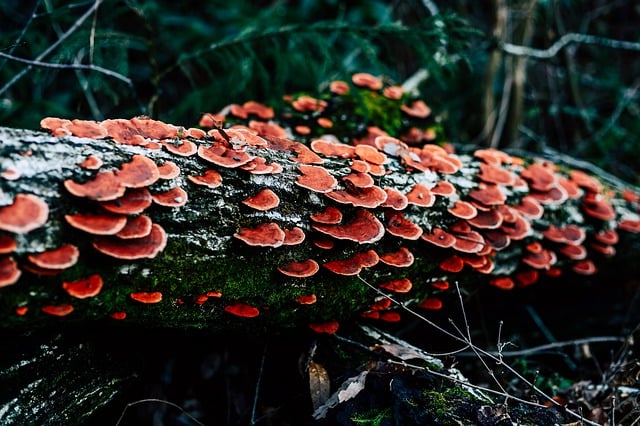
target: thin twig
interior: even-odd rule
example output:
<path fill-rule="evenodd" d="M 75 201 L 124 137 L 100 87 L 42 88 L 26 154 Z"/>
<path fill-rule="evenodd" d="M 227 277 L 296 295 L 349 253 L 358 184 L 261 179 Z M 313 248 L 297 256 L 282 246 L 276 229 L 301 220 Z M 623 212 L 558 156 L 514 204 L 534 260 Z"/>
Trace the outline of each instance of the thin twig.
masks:
<path fill-rule="evenodd" d="M 15 49 L 20 43 L 22 39 L 25 35 L 32 22 L 36 16 L 37 11 L 40 6 L 41 0 L 37 0 L 34 6 L 33 11 L 31 15 L 23 27 L 21 32 L 12 45 L 9 50 L 7 54 L 11 55 Z M 2 69 L 7 61 L 6 56 L 3 61 L 0 62 L 0 70 Z"/>
<path fill-rule="evenodd" d="M 257 424 L 256 415 L 257 408 L 259 397 L 260 389 L 262 378 L 264 372 L 264 368 L 267 350 L 267 346 L 265 343 L 262 356 L 259 370 L 257 380 L 256 379 L 255 392 L 251 414 L 251 425 Z"/>
<path fill-rule="evenodd" d="M 119 426 L 123 419 L 127 410 L 133 406 L 145 403 L 159 403 L 167 405 L 175 408 L 181 411 L 183 415 L 184 415 L 195 423 L 201 426 L 206 426 L 190 414 L 180 406 L 172 402 L 164 400 L 152 398 L 147 399 L 143 399 L 128 403 L 123 410 L 120 416 L 115 425 L 115 426 Z"/>
<path fill-rule="evenodd" d="M 121 74 L 111 70 L 92 64 L 63 64 L 46 62 L 42 62 L 38 60 L 30 60 L 18 57 L 1 52 L 0 53 L 0 57 L 32 66 L 47 68 L 58 69 L 85 70 L 98 72 L 117 79 L 131 86 L 133 85 L 132 80 Z M 6 89 L 4 88 L 0 90 L 1 95 Z"/>
<path fill-rule="evenodd" d="M 499 358 L 490 352 L 476 346 L 471 342 L 464 338 L 450 332 L 434 323 L 407 306 L 394 300 L 394 299 L 370 283 L 363 279 L 359 274 L 355 276 L 366 285 L 377 293 L 388 298 L 395 304 L 412 315 L 420 319 L 437 330 L 458 341 L 468 345 L 481 356 L 485 356 L 497 363 L 500 362 Z M 504 368 L 512 374 L 525 385 L 530 387 L 539 395 L 550 402 L 555 405 L 560 405 L 552 397 L 532 383 L 516 370 L 508 364 L 503 364 Z M 580 414 L 566 408 L 566 413 L 576 418 L 580 419 L 583 423 L 594 426 L 599 426 L 597 423 L 587 420 Z M 458 287 L 459 296 L 460 291 Z"/>
<path fill-rule="evenodd" d="M 74 23 L 66 32 L 61 35 L 57 41 L 53 43 L 33 60 L 33 61 L 37 63 L 47 56 L 66 40 L 69 37 L 82 25 L 87 18 L 91 16 L 101 3 L 104 0 L 95 0 L 91 7 L 79 18 Z M 0 89 L 0 97 L 18 81 L 30 71 L 34 65 L 30 64 L 24 68 Z"/>

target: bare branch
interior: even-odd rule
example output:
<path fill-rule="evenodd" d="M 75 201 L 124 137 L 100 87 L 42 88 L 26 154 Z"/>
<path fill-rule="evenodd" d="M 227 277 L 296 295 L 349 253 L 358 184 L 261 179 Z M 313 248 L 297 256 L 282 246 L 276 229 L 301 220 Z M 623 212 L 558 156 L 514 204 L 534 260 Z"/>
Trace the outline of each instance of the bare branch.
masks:
<path fill-rule="evenodd" d="M 92 15 L 93 13 L 99 6 L 103 0 L 95 0 L 92 6 L 63 34 L 60 37 L 57 41 L 53 43 L 44 51 L 34 59 L 35 62 L 39 62 L 53 51 L 78 29 L 88 17 Z M 0 89 L 0 96 L 6 92 L 11 87 L 31 70 L 34 65 L 28 65 L 17 74 Z"/>
<path fill-rule="evenodd" d="M 599 45 L 616 49 L 640 51 L 640 42 L 633 42 L 613 39 L 586 34 L 574 33 L 567 33 L 559 39 L 547 49 L 539 49 L 516 45 L 509 43 L 501 43 L 501 49 L 506 53 L 516 56 L 526 56 L 541 59 L 548 59 L 554 57 L 562 49 L 568 45 L 574 43 Z"/>
<path fill-rule="evenodd" d="M 58 69 L 86 70 L 95 71 L 120 80 L 130 86 L 133 84 L 131 79 L 119 73 L 96 65 L 88 64 L 62 64 L 43 62 L 36 60 L 30 60 L 14 56 L 1 52 L 0 53 L 0 57 L 10 60 L 27 64 L 31 66 Z"/>

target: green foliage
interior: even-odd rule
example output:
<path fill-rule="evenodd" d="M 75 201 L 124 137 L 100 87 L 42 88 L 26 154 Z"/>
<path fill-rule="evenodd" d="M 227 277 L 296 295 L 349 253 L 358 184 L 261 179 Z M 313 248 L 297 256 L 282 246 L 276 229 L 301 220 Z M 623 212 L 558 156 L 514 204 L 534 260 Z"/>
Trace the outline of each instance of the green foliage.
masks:
<path fill-rule="evenodd" d="M 72 118 L 99 119 L 143 114 L 189 126 L 204 112 L 214 112 L 231 102 L 254 99 L 269 103 L 280 100 L 283 93 L 317 89 L 321 82 L 363 71 L 390 75 L 401 80 L 419 67 L 427 68 L 435 81 L 443 82 L 446 76 L 460 61 L 469 29 L 460 19 L 449 14 L 413 23 L 403 23 L 408 14 L 427 17 L 420 2 L 405 2 L 402 11 L 381 1 L 356 3 L 279 1 L 267 2 L 209 2 L 198 4 L 152 0 L 103 1 L 96 11 L 81 20 L 94 3 L 67 4 L 51 0 L 28 5 L 11 2 L 0 4 L 0 17 L 11 22 L 0 34 L 0 52 L 20 58 L 61 65 L 98 66 L 118 74 L 121 79 L 96 70 L 35 67 L 15 82 L 10 81 L 26 69 L 27 64 L 0 57 L 0 124 L 35 129 L 41 117 L 53 115 Z M 38 58 L 70 29 L 70 34 L 48 54 Z"/>

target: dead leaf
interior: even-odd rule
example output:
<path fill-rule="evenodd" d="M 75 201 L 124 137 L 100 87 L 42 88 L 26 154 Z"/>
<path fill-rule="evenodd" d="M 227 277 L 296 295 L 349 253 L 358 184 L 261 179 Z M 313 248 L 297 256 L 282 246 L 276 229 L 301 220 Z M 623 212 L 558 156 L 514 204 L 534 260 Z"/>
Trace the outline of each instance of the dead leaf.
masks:
<path fill-rule="evenodd" d="M 309 386 L 311 399 L 314 411 L 315 410 L 327 401 L 330 395 L 330 382 L 328 373 L 322 365 L 310 360 L 308 367 Z"/>
<path fill-rule="evenodd" d="M 356 376 L 346 379 L 341 386 L 325 403 L 314 410 L 313 416 L 316 420 L 324 418 L 329 410 L 341 403 L 357 396 L 365 387 L 366 376 L 368 375 L 369 370 L 365 370 Z"/>

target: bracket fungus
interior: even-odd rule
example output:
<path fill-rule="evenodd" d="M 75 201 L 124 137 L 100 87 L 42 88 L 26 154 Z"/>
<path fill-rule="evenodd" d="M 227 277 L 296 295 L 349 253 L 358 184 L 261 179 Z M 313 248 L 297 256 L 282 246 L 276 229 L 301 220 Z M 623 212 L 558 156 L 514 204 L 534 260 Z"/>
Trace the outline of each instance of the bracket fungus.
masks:
<path fill-rule="evenodd" d="M 30 194 L 17 194 L 10 205 L 0 207 L 0 230 L 2 230 L 18 234 L 25 234 L 44 225 L 48 218 L 49 212 L 49 208 L 46 202 L 37 196 Z"/>

